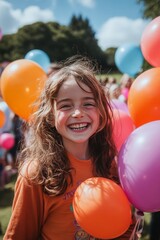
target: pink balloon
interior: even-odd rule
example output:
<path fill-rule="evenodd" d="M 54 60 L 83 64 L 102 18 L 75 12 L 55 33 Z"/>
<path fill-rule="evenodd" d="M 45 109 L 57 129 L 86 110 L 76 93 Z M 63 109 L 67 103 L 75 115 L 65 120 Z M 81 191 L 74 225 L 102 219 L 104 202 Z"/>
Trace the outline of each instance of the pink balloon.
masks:
<path fill-rule="evenodd" d="M 113 135 L 118 152 L 119 151 L 122 145 L 125 141 L 127 138 L 135 128 L 135 127 L 131 118 L 126 112 L 120 110 L 114 109 L 113 110 L 113 127 L 114 125 L 113 131 Z"/>
<path fill-rule="evenodd" d="M 132 132 L 124 144 L 123 144 L 119 153 L 118 162 L 118 169 L 121 185 L 127 196 L 129 200 L 135 207 L 141 211 L 146 212 L 154 212 L 160 210 L 160 120 L 147 123 L 139 127 Z"/>
<path fill-rule="evenodd" d="M 0 147 L 1 147 L 7 150 L 11 149 L 14 145 L 15 143 L 15 139 L 13 134 L 9 133 L 2 133 L 0 136 Z"/>

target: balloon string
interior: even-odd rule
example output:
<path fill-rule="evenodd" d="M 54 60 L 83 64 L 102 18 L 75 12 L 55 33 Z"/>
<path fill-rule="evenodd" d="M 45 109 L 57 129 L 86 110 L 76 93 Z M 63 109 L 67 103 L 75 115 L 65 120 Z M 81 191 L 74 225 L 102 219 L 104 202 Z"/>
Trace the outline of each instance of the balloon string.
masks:
<path fill-rule="evenodd" d="M 143 212 L 139 211 L 137 213 L 137 220 L 135 226 L 131 235 L 129 239 L 130 240 L 137 240 L 141 238 L 144 225 L 144 216 Z"/>

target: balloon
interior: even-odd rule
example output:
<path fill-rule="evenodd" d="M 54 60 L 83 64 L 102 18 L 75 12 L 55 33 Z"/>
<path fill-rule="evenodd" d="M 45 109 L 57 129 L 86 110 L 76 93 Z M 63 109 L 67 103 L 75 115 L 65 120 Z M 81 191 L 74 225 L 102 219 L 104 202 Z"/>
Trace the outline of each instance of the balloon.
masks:
<path fill-rule="evenodd" d="M 130 134 L 135 128 L 135 127 L 131 118 L 126 112 L 119 110 L 113 109 L 113 135 L 117 149 L 117 150 L 121 150 L 120 149 L 122 145 Z"/>
<path fill-rule="evenodd" d="M 29 60 L 21 59 L 23 60 L 17 60 L 11 63 L 6 67 L 2 73 L 0 82 L 1 86 L 1 90 L 2 96 L 4 100 L 8 105 L 12 111 L 22 118 L 26 120 L 28 120 L 31 113 L 33 113 L 34 109 L 32 105 L 34 102 L 38 97 L 44 85 L 45 80 L 47 79 L 47 75 L 46 74 L 40 66 L 34 62 Z"/>
<path fill-rule="evenodd" d="M 131 203 L 138 209 L 144 212 L 152 212 L 160 210 L 160 121 L 154 121 L 145 124 L 134 130 L 129 136 L 125 143 L 121 148 L 118 159 L 118 170 L 122 188 L 123 188 Z"/>
<path fill-rule="evenodd" d="M 1 147 L 7 150 L 11 149 L 14 145 L 15 143 L 15 139 L 13 134 L 9 133 L 2 133 L 0 136 L 0 147 Z"/>
<path fill-rule="evenodd" d="M 12 111 L 11 111 L 6 103 L 7 102 L 1 101 L 0 104 L 0 110 L 4 112 L 5 116 L 5 122 L 3 126 L 3 127 L 0 128 L 0 133 L 5 132 L 7 132 L 11 130 L 12 126 L 12 118 L 11 120 Z"/>
<path fill-rule="evenodd" d="M 144 57 L 152 66 L 156 67 L 160 67 L 160 30 L 160 16 L 154 19 L 147 25 L 142 34 L 141 41 L 141 49 Z"/>
<path fill-rule="evenodd" d="M 0 127 L 1 129 L 4 125 L 6 120 L 5 114 L 1 109 L 0 112 Z"/>
<path fill-rule="evenodd" d="M 140 47 L 136 45 L 132 44 L 124 44 L 117 49 L 115 53 L 115 63 L 117 67 L 122 73 L 126 73 L 130 76 L 134 77 L 138 72 L 140 72 L 142 67 L 144 58 L 143 57 Z"/>
<path fill-rule="evenodd" d="M 140 126 L 146 123 L 151 121 L 160 120 L 160 97 L 159 93 L 160 85 L 160 68 L 153 68 L 144 72 L 137 77 L 131 86 L 128 98 L 128 106 L 131 117 L 136 127 Z"/>
<path fill-rule="evenodd" d="M 100 177 L 94 177 L 86 180 L 80 184 L 75 193 L 73 199 L 73 210 L 76 220 L 80 226 L 84 230 L 91 235 L 97 238 L 105 238 L 106 239 L 115 238 L 123 234 L 129 227 L 131 223 L 131 209 L 130 204 L 127 198 L 122 189 L 119 185 L 112 181 L 108 179 Z"/>
<path fill-rule="evenodd" d="M 50 62 L 49 56 L 43 51 L 38 49 L 36 49 L 29 51 L 25 56 L 25 57 L 23 58 L 34 61 L 35 62 L 41 66 L 45 72 L 48 72 L 49 67 L 51 63 Z"/>
<path fill-rule="evenodd" d="M 118 99 L 111 99 L 110 103 L 112 108 L 113 109 L 117 109 L 125 112 L 129 114 L 129 112 L 127 104 L 125 102 L 121 101 Z"/>

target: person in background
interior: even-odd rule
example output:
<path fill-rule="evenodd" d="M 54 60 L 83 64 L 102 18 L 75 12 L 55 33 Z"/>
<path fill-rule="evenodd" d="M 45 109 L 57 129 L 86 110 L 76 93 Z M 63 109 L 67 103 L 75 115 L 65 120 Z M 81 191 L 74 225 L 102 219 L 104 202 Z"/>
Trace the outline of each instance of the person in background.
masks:
<path fill-rule="evenodd" d="M 19 175 L 16 184 L 11 218 L 3 240 L 16 240 L 21 239 L 25 240 L 36 239 L 42 239 L 44 240 L 53 239 L 63 240 L 82 239 L 96 239 L 80 228 L 73 214 L 72 204 L 74 192 L 80 184 L 88 178 L 96 176 L 108 178 L 119 184 L 116 161 L 117 152 L 112 135 L 113 131 L 112 120 L 112 109 L 108 99 L 103 88 L 95 76 L 95 67 L 89 59 L 82 57 L 78 57 L 74 56 L 64 62 L 56 72 L 48 78 L 44 89 L 37 103 L 38 107 L 37 111 L 31 117 L 26 127 L 29 138 L 25 141 L 19 156 Z M 134 227 L 134 220 L 128 229 L 123 235 L 118 238 L 120 240 L 129 239 Z"/>
<path fill-rule="evenodd" d="M 133 82 L 133 78 L 132 78 L 127 74 L 123 74 L 123 75 L 120 81 L 121 92 L 120 96 L 121 94 L 121 100 L 127 103 L 129 92 L 131 86 Z"/>
<path fill-rule="evenodd" d="M 1 148 L 0 149 L 0 190 L 3 190 L 5 185 L 7 181 L 7 173 L 5 168 L 6 164 L 5 157 L 5 150 Z"/>
<path fill-rule="evenodd" d="M 13 164 L 13 168 L 15 168 L 17 155 L 20 149 L 22 136 L 22 126 L 23 122 L 21 118 L 16 114 L 14 114 L 12 118 L 12 127 L 11 131 L 14 135 L 15 139 L 15 143 L 13 147 L 8 151 L 8 154 L 11 154 Z"/>

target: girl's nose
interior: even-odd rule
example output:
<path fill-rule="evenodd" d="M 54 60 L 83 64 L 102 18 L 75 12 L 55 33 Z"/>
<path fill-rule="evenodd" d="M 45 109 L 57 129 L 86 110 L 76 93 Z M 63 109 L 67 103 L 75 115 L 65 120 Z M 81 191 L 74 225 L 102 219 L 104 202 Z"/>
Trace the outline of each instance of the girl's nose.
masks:
<path fill-rule="evenodd" d="M 78 117 L 76 118 L 81 117 L 83 116 L 83 111 L 82 110 L 78 108 L 79 109 L 75 109 L 72 114 L 72 117 Z"/>

